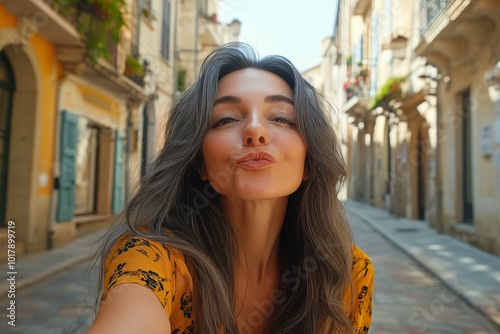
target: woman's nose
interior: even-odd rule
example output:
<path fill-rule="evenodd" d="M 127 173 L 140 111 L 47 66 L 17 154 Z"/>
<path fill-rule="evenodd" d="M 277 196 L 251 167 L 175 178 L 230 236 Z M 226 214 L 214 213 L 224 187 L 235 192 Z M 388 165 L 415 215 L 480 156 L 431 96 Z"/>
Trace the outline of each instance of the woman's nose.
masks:
<path fill-rule="evenodd" d="M 255 139 L 251 136 L 248 136 L 246 139 L 246 144 L 248 145 L 252 145 L 252 144 L 256 145 Z M 261 144 L 265 144 L 267 142 L 265 137 L 262 135 L 260 136 L 258 136 L 258 142 Z"/>
<path fill-rule="evenodd" d="M 267 130 L 263 124 L 261 119 L 258 117 L 252 117 L 248 125 L 246 126 L 245 131 L 243 138 L 243 142 L 244 146 L 252 146 L 267 145 L 269 141 L 269 136 Z"/>

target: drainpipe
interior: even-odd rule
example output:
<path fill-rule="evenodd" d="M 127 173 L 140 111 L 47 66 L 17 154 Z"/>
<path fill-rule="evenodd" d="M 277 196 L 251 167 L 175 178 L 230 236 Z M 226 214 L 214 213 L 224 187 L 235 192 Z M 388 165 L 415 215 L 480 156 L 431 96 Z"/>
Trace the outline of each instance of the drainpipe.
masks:
<path fill-rule="evenodd" d="M 142 14 L 142 10 L 141 5 L 142 7 L 142 2 L 141 0 L 137 0 L 136 3 L 137 12 L 136 15 L 136 25 L 137 23 L 136 30 L 136 36 L 134 36 L 135 40 L 135 43 L 137 50 L 133 50 L 137 52 L 138 53 L 133 56 L 138 56 L 140 52 L 140 47 L 139 43 L 140 43 L 141 23 L 142 23 L 141 18 Z"/>
<path fill-rule="evenodd" d="M 194 43 L 194 67 L 193 71 L 194 75 L 193 82 L 197 80 L 198 74 L 198 57 L 199 29 L 199 10 L 200 12 L 199 0 L 195 0 L 195 22 Z"/>
<path fill-rule="evenodd" d="M 178 59 L 179 54 L 177 42 L 177 28 L 178 22 L 179 4 L 179 0 L 175 0 L 174 22 L 173 27 L 174 27 L 173 32 L 173 48 L 172 71 L 173 69 L 172 78 L 172 99 L 175 98 L 176 93 L 178 88 Z"/>

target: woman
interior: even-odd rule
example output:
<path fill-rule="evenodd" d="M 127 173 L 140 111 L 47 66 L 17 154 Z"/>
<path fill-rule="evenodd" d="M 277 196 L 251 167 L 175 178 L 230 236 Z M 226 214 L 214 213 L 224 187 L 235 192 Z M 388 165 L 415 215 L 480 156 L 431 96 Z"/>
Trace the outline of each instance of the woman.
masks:
<path fill-rule="evenodd" d="M 104 280 L 101 306 L 90 333 L 367 333 L 370 324 L 373 271 L 369 258 L 354 245 L 342 205 L 336 197 L 346 173 L 339 142 L 320 96 L 287 59 L 279 56 L 269 56 L 259 60 L 248 44 L 232 43 L 218 48 L 203 63 L 199 80 L 175 102 L 168 120 L 165 143 L 137 193 L 106 237 L 102 249 Z"/>

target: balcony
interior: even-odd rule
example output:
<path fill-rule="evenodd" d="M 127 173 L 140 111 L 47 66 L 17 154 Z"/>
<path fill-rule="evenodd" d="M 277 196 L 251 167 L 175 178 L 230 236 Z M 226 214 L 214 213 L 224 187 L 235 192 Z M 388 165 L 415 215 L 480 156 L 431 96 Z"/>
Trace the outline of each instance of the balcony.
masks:
<path fill-rule="evenodd" d="M 444 73 L 449 73 L 451 69 L 467 61 L 468 56 L 472 50 L 480 50 L 488 40 L 495 41 L 500 33 L 500 2 L 495 0 L 421 0 L 420 30 L 421 34 L 421 40 L 414 50 L 415 56 L 423 56 L 427 58 L 428 63 L 438 67 Z"/>
<path fill-rule="evenodd" d="M 64 70 L 76 74 L 92 83 L 105 87 L 119 95 L 126 96 L 133 100 L 142 101 L 146 99 L 144 91 L 144 76 L 137 77 L 133 75 L 128 77 L 124 76 L 126 54 L 129 53 L 126 47 L 130 41 L 121 40 L 121 30 L 124 26 L 122 11 L 124 10 L 125 0 L 104 0 L 98 1 L 78 0 L 1 0 L 7 9 L 19 18 L 16 37 L 19 41 L 28 40 L 35 34 L 40 35 L 55 46 L 57 59 L 61 62 Z"/>
<path fill-rule="evenodd" d="M 19 17 L 22 18 L 19 22 L 21 33 L 37 33 L 55 45 L 60 45 L 73 48 L 83 48 L 85 43 L 82 37 L 74 25 L 67 21 L 66 18 L 59 14 L 52 4 L 52 1 L 34 0 L 3 0 L 3 3 L 10 12 Z"/>
<path fill-rule="evenodd" d="M 355 79 L 353 78 L 344 83 L 344 87 L 343 87 L 346 94 L 346 101 L 347 101 L 354 97 L 368 97 L 369 95 L 369 90 L 367 86 L 364 81 Z"/>
<path fill-rule="evenodd" d="M 199 40 L 202 46 L 210 46 L 212 47 L 220 45 L 224 43 L 224 37 L 225 31 L 223 25 L 217 21 L 217 15 L 214 14 L 210 16 L 200 15 L 199 18 Z"/>
<path fill-rule="evenodd" d="M 446 7 L 450 4 L 451 0 L 421 0 L 420 5 L 420 29 L 421 35 L 424 35 L 425 33 L 432 25 L 436 20 L 444 11 Z"/>
<path fill-rule="evenodd" d="M 357 70 L 353 73 L 349 65 L 348 68 L 348 80 L 343 84 L 343 88 L 346 95 L 346 100 L 342 107 L 342 111 L 348 115 L 356 118 L 363 117 L 368 111 L 373 99 L 370 95 L 369 82 L 369 69 L 365 66 L 357 66 Z"/>

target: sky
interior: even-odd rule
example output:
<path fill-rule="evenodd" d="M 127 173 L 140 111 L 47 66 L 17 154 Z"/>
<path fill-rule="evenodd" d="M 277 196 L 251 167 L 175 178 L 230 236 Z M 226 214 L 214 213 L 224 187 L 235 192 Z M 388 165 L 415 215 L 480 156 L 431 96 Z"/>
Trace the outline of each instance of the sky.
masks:
<path fill-rule="evenodd" d="M 219 22 L 230 23 L 234 18 L 241 21 L 240 41 L 246 42 L 253 46 L 261 56 L 272 54 L 277 54 L 287 57 L 301 72 L 320 63 L 321 59 L 321 44 L 323 39 L 332 35 L 336 8 L 336 0 L 219 0 Z"/>

